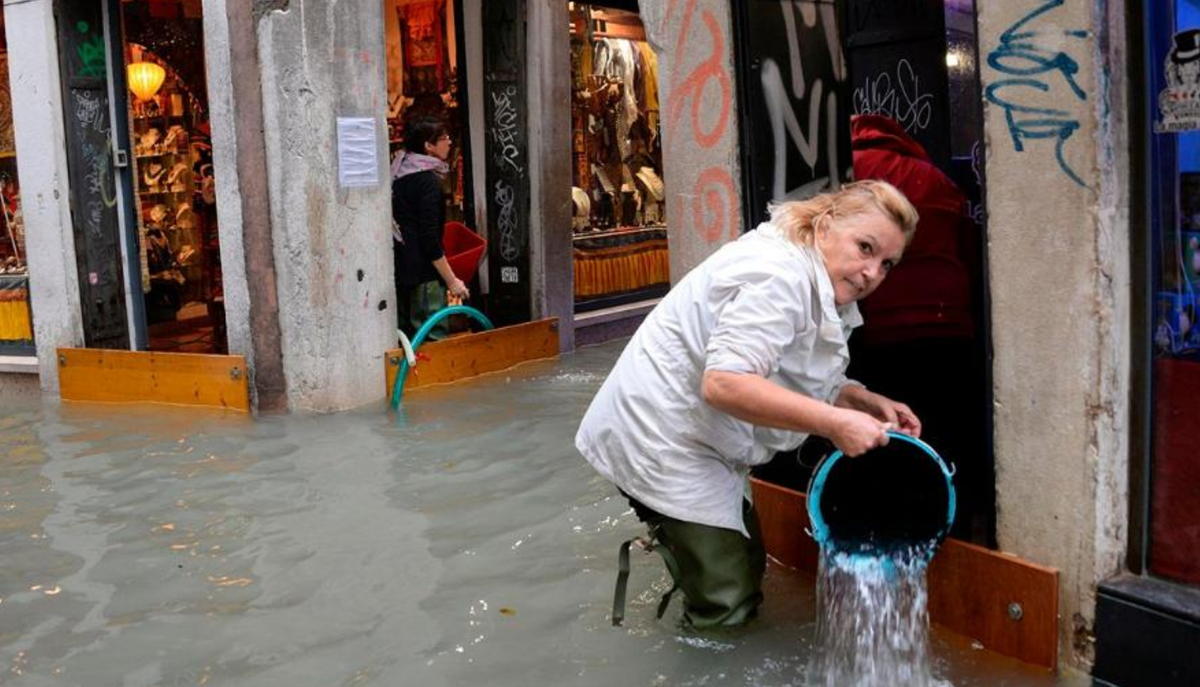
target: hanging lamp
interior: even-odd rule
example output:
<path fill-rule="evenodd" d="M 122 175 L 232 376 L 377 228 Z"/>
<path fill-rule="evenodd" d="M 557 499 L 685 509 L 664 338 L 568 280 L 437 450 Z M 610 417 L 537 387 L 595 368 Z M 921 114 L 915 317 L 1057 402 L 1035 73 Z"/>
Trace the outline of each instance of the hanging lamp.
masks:
<path fill-rule="evenodd" d="M 165 77 L 165 70 L 157 64 L 149 62 L 135 62 L 128 65 L 127 70 L 129 87 L 138 98 L 144 101 L 149 100 L 155 96 L 163 84 Z"/>

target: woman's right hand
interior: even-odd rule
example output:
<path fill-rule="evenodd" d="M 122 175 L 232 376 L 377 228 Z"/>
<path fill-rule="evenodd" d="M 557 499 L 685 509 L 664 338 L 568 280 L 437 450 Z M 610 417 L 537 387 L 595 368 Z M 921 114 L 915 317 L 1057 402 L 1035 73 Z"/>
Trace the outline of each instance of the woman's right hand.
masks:
<path fill-rule="evenodd" d="M 448 291 L 451 297 L 463 301 L 469 297 L 469 290 L 465 283 L 461 279 L 455 278 L 452 283 L 448 286 Z"/>
<path fill-rule="evenodd" d="M 829 438 L 839 450 L 849 457 L 854 457 L 888 443 L 887 431 L 893 428 L 892 423 L 881 422 L 868 414 L 857 410 L 838 408 Z"/>

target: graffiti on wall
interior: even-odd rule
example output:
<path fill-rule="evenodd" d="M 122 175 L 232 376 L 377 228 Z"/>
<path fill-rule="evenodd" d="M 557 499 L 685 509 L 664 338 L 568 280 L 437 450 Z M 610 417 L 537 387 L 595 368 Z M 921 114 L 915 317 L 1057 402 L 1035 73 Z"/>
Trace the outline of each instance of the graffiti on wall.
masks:
<path fill-rule="evenodd" d="M 854 89 L 852 106 L 854 114 L 870 114 L 887 116 L 902 126 L 909 134 L 927 129 L 931 122 L 935 101 L 934 94 L 922 89 L 921 80 L 908 59 L 899 59 L 893 71 L 886 71 L 866 79 L 863 84 Z"/>
<path fill-rule="evenodd" d="M 665 13 L 668 26 L 673 17 L 679 17 L 679 30 L 668 51 L 671 66 L 670 89 L 667 105 L 667 119 L 670 125 L 667 135 L 668 150 L 684 143 L 678 140 L 685 112 L 690 114 L 690 140 L 686 144 L 709 150 L 724 138 L 729 128 L 733 103 L 733 83 L 726 63 L 729 40 L 713 12 L 709 9 L 697 10 L 697 0 L 687 0 L 679 16 L 680 0 L 671 0 Z M 727 166 L 713 165 L 697 172 L 690 194 L 680 194 L 691 206 L 693 227 L 705 242 L 711 243 L 737 238 L 740 210 L 736 184 Z M 697 18 L 703 23 L 703 31 L 709 38 L 711 47 L 704 59 L 684 73 L 681 67 L 691 55 L 689 51 Z"/>
<path fill-rule="evenodd" d="M 821 190 L 839 185 L 838 165 L 838 142 L 834 123 L 838 120 L 840 106 L 837 89 L 825 81 L 840 82 L 846 78 L 834 5 L 805 3 L 783 3 L 779 5 L 787 35 L 787 55 L 790 72 L 791 95 L 802 105 L 807 100 L 807 127 L 802 127 L 795 111 L 791 105 L 780 67 L 774 59 L 768 57 L 763 60 L 761 76 L 764 95 L 769 114 L 775 151 L 785 151 L 792 147 L 798 151 L 810 174 L 817 177 L 798 187 L 788 188 L 788 154 L 776 154 L 771 190 L 773 200 L 808 197 Z M 801 33 L 796 21 L 798 11 L 805 30 L 816 29 L 819 21 L 830 57 L 831 71 L 813 73 L 810 84 L 805 74 Z M 826 162 L 825 174 L 820 177 L 818 165 L 823 156 Z"/>
<path fill-rule="evenodd" d="M 1038 150 L 1051 146 L 1055 160 L 1061 172 L 1079 186 L 1086 187 L 1085 181 L 1067 160 L 1067 147 L 1081 126 L 1081 113 L 1087 101 L 1087 94 L 1078 81 L 1079 63 L 1068 51 L 1090 36 L 1087 30 L 1064 29 L 1056 23 L 1056 12 L 1067 0 L 1042 0 L 1002 32 L 998 44 L 987 54 L 987 64 L 1003 76 L 988 84 L 985 90 L 986 101 L 1003 109 L 1011 143 L 1015 152 L 1025 152 L 1027 148 Z"/>
<path fill-rule="evenodd" d="M 515 86 L 510 85 L 497 88 L 491 92 L 492 106 L 492 124 L 490 132 L 497 166 L 510 168 L 513 173 L 520 175 L 524 173 L 524 169 L 520 162 L 520 122 L 515 100 L 518 91 Z"/>
<path fill-rule="evenodd" d="M 531 213 L 531 190 L 527 167 L 529 153 L 527 97 L 524 38 L 526 7 L 525 0 L 491 0 L 483 6 L 484 46 L 484 118 L 488 132 L 485 159 L 485 186 L 488 190 L 487 218 L 492 238 L 489 247 L 489 316 L 499 325 L 529 320 L 531 312 L 529 228 Z"/>
<path fill-rule="evenodd" d="M 768 203 L 809 197 L 826 189 L 837 188 L 848 176 L 850 163 L 848 107 L 850 102 L 848 70 L 844 58 L 837 4 L 813 0 L 789 0 L 780 2 L 747 3 L 739 5 L 741 48 L 739 52 L 744 87 L 743 138 L 745 146 L 746 220 L 752 224 L 766 219 Z"/>

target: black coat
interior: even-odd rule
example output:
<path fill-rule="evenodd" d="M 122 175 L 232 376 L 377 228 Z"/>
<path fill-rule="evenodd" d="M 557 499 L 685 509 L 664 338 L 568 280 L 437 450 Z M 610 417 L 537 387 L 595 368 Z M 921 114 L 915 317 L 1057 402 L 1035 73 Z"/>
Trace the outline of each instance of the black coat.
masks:
<path fill-rule="evenodd" d="M 393 181 L 392 192 L 393 217 L 399 227 L 404 243 L 394 242 L 396 281 L 397 287 L 411 287 L 440 278 L 432 262 L 444 256 L 442 240 L 445 221 L 445 210 L 439 177 L 432 171 L 423 171 L 406 175 Z"/>

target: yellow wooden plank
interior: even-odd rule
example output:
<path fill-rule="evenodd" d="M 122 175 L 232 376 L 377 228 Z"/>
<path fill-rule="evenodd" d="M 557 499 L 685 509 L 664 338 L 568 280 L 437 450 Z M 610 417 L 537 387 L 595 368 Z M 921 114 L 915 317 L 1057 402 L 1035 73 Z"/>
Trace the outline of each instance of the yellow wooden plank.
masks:
<path fill-rule="evenodd" d="M 28 303 L 21 300 L 0 301 L 0 340 L 11 341 L 27 341 L 33 339 L 33 335 Z"/>
<path fill-rule="evenodd" d="M 928 609 L 932 620 L 958 633 L 978 640 L 990 650 L 1054 671 L 1057 662 L 1058 571 L 1013 556 L 953 539 L 947 539 L 936 554 L 928 574 Z M 809 526 L 805 494 L 757 479 L 752 479 L 752 490 L 766 550 L 771 557 L 790 567 L 816 573 L 818 554 L 816 544 L 805 530 Z M 1020 614 L 1010 613 L 1011 604 L 1018 604 Z"/>
<path fill-rule="evenodd" d="M 429 359 L 418 362 L 417 374 L 409 373 L 405 383 L 405 390 L 432 385 L 452 382 L 506 369 L 523 362 L 556 357 L 559 351 L 558 324 L 557 317 L 459 336 L 422 345 L 417 351 Z M 390 397 L 395 378 L 404 355 L 402 348 L 386 351 L 384 359 L 386 391 Z"/>
<path fill-rule="evenodd" d="M 222 408 L 246 412 L 250 410 L 249 391 L 244 357 L 236 355 L 211 355 L 92 349 L 76 349 L 60 348 L 58 352 L 60 391 L 62 399 L 68 401 L 117 402 L 125 403 L 142 402 Z"/>

